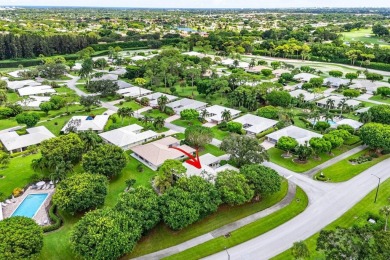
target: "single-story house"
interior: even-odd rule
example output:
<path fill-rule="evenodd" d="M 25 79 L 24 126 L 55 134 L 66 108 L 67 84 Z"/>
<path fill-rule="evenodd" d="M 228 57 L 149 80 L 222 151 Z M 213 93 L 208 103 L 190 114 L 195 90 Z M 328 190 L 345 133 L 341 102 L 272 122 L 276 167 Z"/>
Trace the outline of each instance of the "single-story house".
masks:
<path fill-rule="evenodd" d="M 26 71 L 27 70 L 17 70 L 12 72 L 6 73 L 9 75 L 15 78 L 21 77 L 19 75 L 19 73 Z"/>
<path fill-rule="evenodd" d="M 172 159 L 179 160 L 187 157 L 181 152 L 171 147 L 176 147 L 181 149 L 190 154 L 195 154 L 195 149 L 186 145 L 180 145 L 180 140 L 172 137 L 165 137 L 165 138 L 149 143 L 142 145 L 137 146 L 132 148 L 133 153 L 132 156 L 153 170 L 157 170 L 166 160 Z"/>
<path fill-rule="evenodd" d="M 234 60 L 232 59 L 223 59 L 221 63 L 226 66 L 233 66 L 234 62 Z M 247 62 L 245 62 L 239 61 L 239 63 L 237 67 L 239 68 L 243 68 L 245 69 L 249 67 L 249 63 Z"/>
<path fill-rule="evenodd" d="M 354 112 L 357 114 L 359 114 L 367 112 L 370 108 L 371 107 L 366 107 L 359 109 Z"/>
<path fill-rule="evenodd" d="M 172 108 L 174 110 L 176 114 L 180 114 L 180 112 L 186 109 L 190 109 L 201 110 L 207 107 L 207 103 L 191 99 L 185 98 L 182 99 L 178 100 L 167 104 L 167 106 Z"/>
<path fill-rule="evenodd" d="M 277 69 L 273 71 L 272 74 L 276 76 L 276 77 L 280 77 L 283 73 L 292 73 L 288 70 L 284 69 Z"/>
<path fill-rule="evenodd" d="M 114 74 L 120 76 L 126 74 L 126 72 L 127 72 L 125 68 L 117 68 L 116 70 L 110 71 L 110 74 Z"/>
<path fill-rule="evenodd" d="M 7 88 L 14 91 L 21 88 L 31 86 L 29 87 L 38 86 L 42 84 L 33 80 L 22 80 L 20 81 L 7 81 Z"/>
<path fill-rule="evenodd" d="M 214 106 L 207 107 L 205 108 L 208 113 L 207 117 L 206 115 L 206 119 L 209 123 L 210 122 L 218 124 L 222 122 L 223 120 L 222 115 L 225 110 L 229 111 L 232 119 L 237 117 L 240 115 L 241 111 L 229 108 L 222 106 L 216 105 L 212 105 Z"/>
<path fill-rule="evenodd" d="M 17 89 L 18 92 L 20 96 L 21 96 L 40 95 L 45 94 L 55 93 L 56 92 L 51 86 L 47 85 L 41 85 L 39 86 L 30 86 Z"/>
<path fill-rule="evenodd" d="M 233 120 L 235 122 L 241 123 L 243 127 L 243 128 L 247 133 L 249 135 L 255 135 L 267 130 L 271 128 L 276 125 L 278 121 L 262 117 L 256 116 L 251 114 L 247 114 L 245 115 L 240 117 Z"/>
<path fill-rule="evenodd" d="M 68 128 L 70 127 L 74 127 L 76 132 L 82 131 L 86 131 L 90 130 L 98 132 L 103 132 L 105 126 L 109 118 L 109 115 L 97 115 L 93 117 L 91 116 L 73 116 L 61 130 L 62 134 L 68 132 Z"/>
<path fill-rule="evenodd" d="M 373 82 L 369 80 L 363 79 L 357 79 L 359 80 L 354 80 L 354 83 L 348 87 L 352 89 L 367 90 L 365 91 L 369 94 L 372 94 L 377 91 L 377 88 L 383 86 L 390 87 L 390 84 L 385 82 L 381 82 L 377 81 Z"/>
<path fill-rule="evenodd" d="M 132 87 L 131 87 L 120 89 L 116 92 L 123 97 L 138 97 L 147 95 L 153 92 L 149 90 L 144 88 L 134 86 Z"/>
<path fill-rule="evenodd" d="M 131 125 L 127 126 L 110 131 L 99 134 L 105 142 L 110 143 L 116 145 L 124 150 L 128 150 L 132 147 L 139 145 L 145 142 L 149 141 L 158 136 L 156 132 L 150 130 L 142 131 L 143 127 L 136 124 Z"/>
<path fill-rule="evenodd" d="M 349 80 L 333 77 L 329 77 L 324 79 L 324 86 L 328 86 L 336 88 L 338 88 L 343 85 L 344 86 L 348 85 L 349 84 Z"/>
<path fill-rule="evenodd" d="M 226 154 L 218 157 L 208 153 L 198 157 L 201 165 L 201 168 L 199 169 L 183 161 L 183 165 L 186 169 L 186 175 L 189 176 L 199 176 L 209 181 L 213 182 L 219 172 L 227 170 L 233 170 L 238 172 L 239 170 L 236 168 L 228 164 L 226 164 L 222 166 L 220 165 L 221 161 L 225 161 L 229 160 L 230 156 Z"/>
<path fill-rule="evenodd" d="M 336 128 L 340 125 L 347 125 L 351 126 L 354 130 L 360 129 L 359 128 L 364 124 L 360 122 L 355 120 L 349 119 L 343 119 L 339 121 L 335 124 L 330 127 L 335 128 Z"/>
<path fill-rule="evenodd" d="M 50 101 L 50 98 L 52 97 L 46 96 L 29 96 L 29 98 L 27 99 L 22 101 L 18 101 L 17 104 L 21 105 L 24 109 L 29 110 L 29 109 L 34 110 L 40 110 L 40 107 L 39 107 L 41 103 Z"/>
<path fill-rule="evenodd" d="M 284 136 L 288 136 L 294 138 L 299 144 L 303 144 L 307 141 L 314 137 L 322 137 L 322 135 L 308 130 L 291 125 L 287 127 L 266 135 L 268 141 L 272 143 L 277 143 L 277 142 L 280 138 Z"/>
<path fill-rule="evenodd" d="M 135 62 L 136 61 L 145 60 L 149 59 L 147 57 L 143 56 L 136 55 L 138 56 L 134 56 L 130 58 L 131 60 Z"/>
<path fill-rule="evenodd" d="M 171 102 L 177 99 L 178 99 L 178 97 L 159 92 L 156 92 L 142 97 L 138 97 L 137 100 L 140 101 L 141 101 L 142 98 L 148 98 L 149 100 L 149 105 L 153 107 L 159 106 L 158 105 L 158 98 L 160 98 L 162 96 L 166 96 L 169 103 L 170 102 Z"/>
<path fill-rule="evenodd" d="M 100 77 L 95 77 L 90 80 L 92 81 L 97 81 L 104 80 L 117 81 L 118 79 L 118 75 L 109 73 L 110 74 L 104 74 Z"/>
<path fill-rule="evenodd" d="M 191 52 L 185 52 L 181 53 L 184 55 L 193 56 L 200 58 L 204 58 L 206 56 L 205 54 L 194 51 L 189 51 Z"/>
<path fill-rule="evenodd" d="M 135 86 L 131 84 L 122 80 L 118 80 L 117 83 L 117 84 L 119 87 L 119 89 L 123 89 L 133 87 Z"/>
<path fill-rule="evenodd" d="M 318 76 L 308 73 L 301 73 L 294 75 L 293 79 L 296 80 L 303 82 L 309 82 L 310 80 L 310 79 L 314 78 L 318 78 Z"/>
<path fill-rule="evenodd" d="M 37 126 L 39 127 L 35 127 L 27 129 L 26 130 L 28 134 L 23 135 L 19 135 L 17 132 L 13 131 L 0 134 L 0 140 L 3 145 L 5 149 L 11 153 L 18 152 L 25 150 L 30 146 L 39 144 L 43 141 L 55 137 L 46 127 L 42 126 Z"/>
<path fill-rule="evenodd" d="M 317 96 L 313 93 L 309 92 L 305 90 L 299 89 L 297 89 L 292 91 L 291 90 L 290 95 L 293 97 L 297 98 L 302 94 L 304 97 L 304 101 L 311 101 L 322 96 Z"/>
<path fill-rule="evenodd" d="M 327 107 L 327 101 L 330 99 L 334 101 L 333 107 L 337 109 L 340 103 L 343 99 L 346 99 L 346 103 L 349 106 L 351 106 L 355 108 L 361 104 L 361 102 L 356 100 L 351 99 L 347 99 L 345 97 L 341 96 L 329 96 L 325 98 L 318 101 L 316 101 L 317 105 L 321 107 Z"/>
<path fill-rule="evenodd" d="M 245 69 L 245 70 L 250 73 L 261 73 L 261 70 L 266 69 L 270 69 L 269 67 L 258 65 L 259 66 L 249 67 Z"/>

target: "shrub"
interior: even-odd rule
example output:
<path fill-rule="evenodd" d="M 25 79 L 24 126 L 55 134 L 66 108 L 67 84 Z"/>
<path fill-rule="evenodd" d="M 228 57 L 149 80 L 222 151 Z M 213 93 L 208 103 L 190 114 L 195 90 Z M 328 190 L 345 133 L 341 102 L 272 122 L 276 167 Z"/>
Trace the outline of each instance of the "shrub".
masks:
<path fill-rule="evenodd" d="M 14 197 L 18 197 L 23 193 L 23 189 L 21 188 L 14 188 L 12 193 Z"/>
<path fill-rule="evenodd" d="M 57 206 L 52 204 L 49 210 L 49 216 L 52 223 L 51 225 L 42 227 L 44 233 L 49 232 L 56 230 L 60 228 L 63 222 L 62 218 L 58 215 L 56 215 L 57 210 Z"/>

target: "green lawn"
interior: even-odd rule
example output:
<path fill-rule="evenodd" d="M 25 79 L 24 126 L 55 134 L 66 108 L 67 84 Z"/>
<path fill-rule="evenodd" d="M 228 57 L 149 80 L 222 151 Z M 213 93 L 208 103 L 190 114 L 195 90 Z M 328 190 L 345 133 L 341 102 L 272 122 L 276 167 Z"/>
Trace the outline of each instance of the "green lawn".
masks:
<path fill-rule="evenodd" d="M 372 33 L 372 28 L 368 29 L 353 30 L 350 32 L 346 32 L 342 33 L 344 41 L 361 41 L 370 44 L 389 45 L 389 44 L 377 37 Z"/>
<path fill-rule="evenodd" d="M 117 124 L 121 127 L 127 126 L 133 124 L 137 124 L 141 126 L 143 125 L 141 123 L 137 118 L 133 117 L 127 118 L 127 117 L 123 119 L 123 123 L 122 120 L 122 118 L 118 117 L 117 116 L 117 120 L 115 124 Z M 105 131 L 109 131 L 111 125 L 114 124 L 114 123 L 111 116 L 107 123 L 104 129 Z"/>
<path fill-rule="evenodd" d="M 119 103 L 114 106 L 116 106 L 120 108 L 123 107 L 129 107 L 133 109 L 135 111 L 143 107 L 138 103 L 132 100 L 133 101 L 126 101 L 121 104 L 119 104 Z"/>
<path fill-rule="evenodd" d="M 164 118 L 164 119 L 169 117 L 170 116 L 166 114 L 157 109 L 153 109 L 140 113 L 145 116 L 146 115 L 147 115 L 153 118 L 159 117 L 159 116 Z"/>
<path fill-rule="evenodd" d="M 376 101 L 384 103 L 390 104 L 390 99 L 384 98 L 380 95 L 375 95 L 377 96 L 374 96 L 368 99 L 371 100 Z"/>
<path fill-rule="evenodd" d="M 14 118 L 10 118 L 8 119 L 0 119 L 0 130 L 1 130 L 17 126 L 19 125 Z"/>
<path fill-rule="evenodd" d="M 327 230 L 335 229 L 338 226 L 346 228 L 351 227 L 355 224 L 360 224 L 367 223 L 367 212 L 378 214 L 380 208 L 384 206 L 389 204 L 388 199 L 390 196 L 390 178 L 380 185 L 379 195 L 376 204 L 374 201 L 376 189 L 372 191 L 358 203 L 339 218 L 324 228 Z M 319 233 L 316 234 L 305 240 L 305 242 L 308 247 L 310 251 L 311 259 L 325 259 L 325 256 L 320 252 L 316 252 L 316 241 Z M 288 250 L 271 259 L 276 260 L 294 259 L 292 255 L 290 250 Z"/>
<path fill-rule="evenodd" d="M 203 124 L 197 119 L 191 120 L 189 120 L 178 119 L 171 122 L 171 123 L 178 126 L 186 128 L 190 126 L 197 125 L 199 126 Z"/>
<path fill-rule="evenodd" d="M 360 164 L 356 164 L 354 165 L 349 162 L 349 159 L 358 158 L 359 156 L 367 154 L 368 150 L 368 149 L 362 151 L 351 156 L 321 171 L 328 179 L 329 177 L 329 182 L 341 182 L 346 181 L 352 178 L 374 165 L 390 157 L 390 154 L 381 156 L 370 161 Z M 320 172 L 315 175 L 318 176 L 320 175 Z"/>
<path fill-rule="evenodd" d="M 30 178 L 34 173 L 30 166 L 32 160 L 40 157 L 39 153 L 34 155 L 24 156 L 12 158 L 8 167 L 0 170 L 0 175 L 6 176 L 0 180 L 0 190 L 3 194 L 3 196 L 8 196 L 12 194 L 13 189 L 17 187 L 22 188 L 30 182 Z"/>
<path fill-rule="evenodd" d="M 60 94 L 65 93 L 75 93 L 75 91 L 65 86 L 61 86 L 63 87 L 55 88 L 55 89 L 57 93 L 62 93 Z"/>
<path fill-rule="evenodd" d="M 16 103 L 14 102 L 18 101 L 22 99 L 16 92 L 7 92 L 7 102 L 12 103 Z"/>
<path fill-rule="evenodd" d="M 329 155 L 330 154 L 324 153 L 320 154 L 320 160 L 315 160 L 311 158 L 304 164 L 299 164 L 294 162 L 293 159 L 296 157 L 287 158 L 283 158 L 282 156 L 285 152 L 279 149 L 274 147 L 268 150 L 268 153 L 270 157 L 270 161 L 290 170 L 296 172 L 301 173 L 309 170 L 323 163 L 328 160 L 333 158 L 353 148 L 353 146 L 347 146 L 343 145 L 342 147 L 333 150 L 333 156 Z"/>
<path fill-rule="evenodd" d="M 281 191 L 274 195 L 264 198 L 261 202 L 253 203 L 248 203 L 240 206 L 232 207 L 224 205 L 219 208 L 217 212 L 196 223 L 179 231 L 173 231 L 163 224 L 160 224 L 156 227 L 148 234 L 142 238 L 130 255 L 126 256 L 127 259 L 146 254 L 160 250 L 178 244 L 216 229 L 224 225 L 245 217 L 270 207 L 280 201 L 286 196 L 288 188 L 287 182 L 284 180 Z"/>
<path fill-rule="evenodd" d="M 76 84 L 76 87 L 82 91 L 86 93 L 90 93 L 90 92 L 86 90 L 85 85 L 86 84 Z"/>
<path fill-rule="evenodd" d="M 216 238 L 204 243 L 164 259 L 184 259 L 188 260 L 193 259 L 199 259 L 224 250 L 225 248 L 229 248 L 249 240 L 265 233 L 275 228 L 291 219 L 302 212 L 308 206 L 308 199 L 306 194 L 298 186 L 296 195 L 293 201 L 287 206 L 282 209 L 243 227 L 231 233 L 230 237 L 226 238 L 223 236 Z"/>
<path fill-rule="evenodd" d="M 226 154 L 225 152 L 221 150 L 217 147 L 211 144 L 207 144 L 207 146 L 206 144 L 203 150 L 200 150 L 199 155 L 201 155 L 209 153 L 215 156 L 220 156 Z"/>
<path fill-rule="evenodd" d="M 226 137 L 229 136 L 230 133 L 225 131 L 220 130 L 217 126 L 212 127 L 211 129 L 214 134 L 214 138 L 219 139 L 217 140 L 222 140 Z"/>

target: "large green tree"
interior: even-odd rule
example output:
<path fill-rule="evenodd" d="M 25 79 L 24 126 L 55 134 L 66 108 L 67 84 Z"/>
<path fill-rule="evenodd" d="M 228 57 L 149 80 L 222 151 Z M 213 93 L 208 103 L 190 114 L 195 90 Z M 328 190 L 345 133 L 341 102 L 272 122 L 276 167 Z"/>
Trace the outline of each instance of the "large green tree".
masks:
<path fill-rule="evenodd" d="M 38 114 L 34 112 L 32 113 L 24 113 L 18 114 L 15 118 L 18 124 L 27 124 L 25 125 L 29 128 L 34 126 L 39 122 L 40 118 L 39 114 Z"/>
<path fill-rule="evenodd" d="M 294 138 L 287 136 L 282 136 L 277 142 L 276 147 L 282 150 L 287 152 L 287 157 L 291 151 L 295 149 L 298 145 L 298 143 Z"/>
<path fill-rule="evenodd" d="M 389 151 L 390 149 L 390 126 L 378 123 L 369 123 L 365 125 L 360 129 L 360 136 L 364 144 L 368 145 L 369 147 L 378 151 L 380 150 L 384 150 Z"/>
<path fill-rule="evenodd" d="M 273 194 L 281 190 L 281 178 L 276 171 L 268 167 L 257 164 L 252 165 L 246 165 L 241 168 L 240 173 L 244 175 L 246 178 L 257 196 L 265 196 Z"/>
<path fill-rule="evenodd" d="M 166 160 L 159 168 L 157 172 L 157 174 L 154 180 L 154 186 L 162 193 L 163 193 L 174 184 L 175 176 L 179 177 L 184 175 L 186 172 L 186 168 L 181 164 L 183 163 L 177 160 Z"/>
<path fill-rule="evenodd" d="M 200 148 L 205 146 L 205 145 L 210 143 L 212 140 L 214 135 L 211 129 L 207 127 L 201 126 L 191 126 L 185 129 L 185 141 L 190 145 L 196 148 Z"/>

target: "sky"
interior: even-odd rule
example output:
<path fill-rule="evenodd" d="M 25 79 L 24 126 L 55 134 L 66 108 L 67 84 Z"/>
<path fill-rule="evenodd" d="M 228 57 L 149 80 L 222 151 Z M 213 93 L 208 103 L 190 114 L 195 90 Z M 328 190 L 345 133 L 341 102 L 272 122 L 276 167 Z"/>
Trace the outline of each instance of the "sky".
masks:
<path fill-rule="evenodd" d="M 301 7 L 390 7 L 390 0 L 373 0 L 369 1 L 365 0 L 287 0 L 213 0 L 109 0 L 69 0 L 65 1 L 61 0 L 0 0 L 0 6 L 66 6 L 104 7 L 137 7 L 160 8 L 278 8 Z"/>

